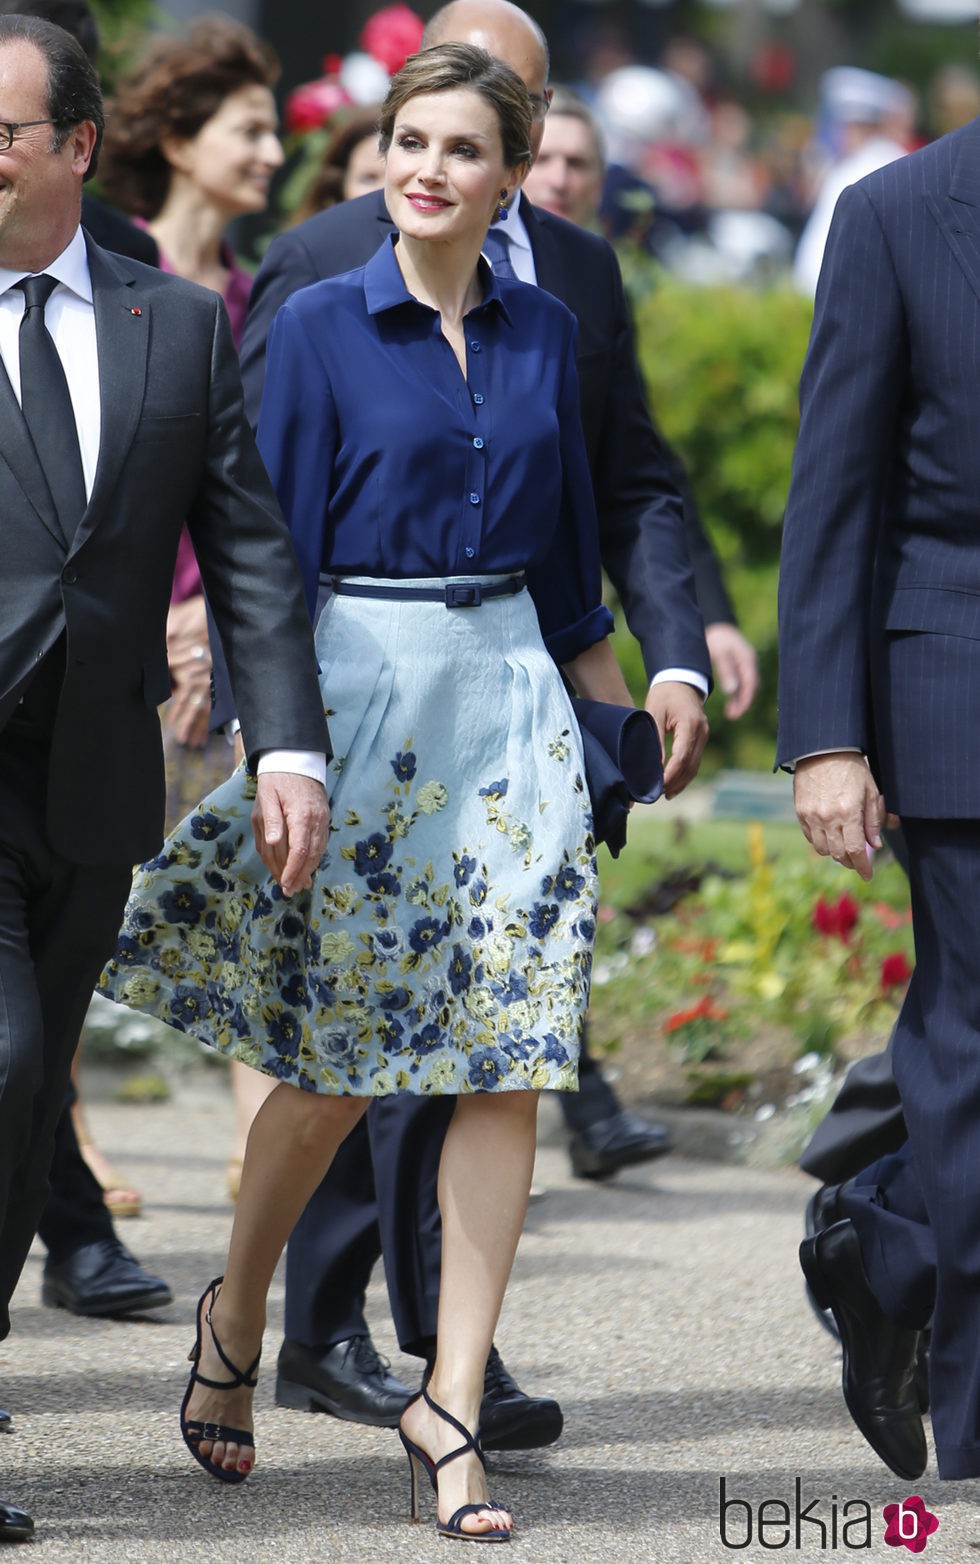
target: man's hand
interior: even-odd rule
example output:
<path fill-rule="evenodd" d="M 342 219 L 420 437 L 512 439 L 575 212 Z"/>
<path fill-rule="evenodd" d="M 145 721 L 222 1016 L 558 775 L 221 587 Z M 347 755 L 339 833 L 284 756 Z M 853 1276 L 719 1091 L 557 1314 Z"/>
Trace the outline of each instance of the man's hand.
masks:
<path fill-rule="evenodd" d="M 723 714 L 730 720 L 736 720 L 746 713 L 758 692 L 758 664 L 755 650 L 736 625 L 729 622 L 718 622 L 705 627 L 705 636 L 716 681 L 727 698 Z"/>
<path fill-rule="evenodd" d="M 251 815 L 256 846 L 262 860 L 287 897 L 292 896 L 297 890 L 309 888 L 325 849 L 329 826 L 329 807 L 324 789 L 320 783 L 304 776 L 285 772 L 271 771 L 258 776 L 256 801 Z"/>
<path fill-rule="evenodd" d="M 646 709 L 656 721 L 665 758 L 664 793 L 668 799 L 678 795 L 694 779 L 707 741 L 709 729 L 700 692 L 690 685 L 682 682 L 665 681 L 650 687 L 645 703 Z M 667 761 L 666 737 L 672 735 L 670 757 Z"/>
<path fill-rule="evenodd" d="M 794 799 L 797 815 L 804 833 L 816 851 L 855 871 L 866 881 L 872 878 L 873 863 L 866 847 L 880 848 L 880 831 L 885 819 L 885 805 L 865 758 L 858 753 L 836 752 L 798 761 L 794 775 Z"/>

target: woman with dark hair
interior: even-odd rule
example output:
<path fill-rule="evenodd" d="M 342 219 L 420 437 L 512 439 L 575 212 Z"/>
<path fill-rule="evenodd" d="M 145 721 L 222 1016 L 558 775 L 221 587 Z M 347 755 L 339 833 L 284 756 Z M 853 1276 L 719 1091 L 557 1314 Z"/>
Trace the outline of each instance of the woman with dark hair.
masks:
<path fill-rule="evenodd" d="M 519 76 L 484 51 L 453 43 L 414 56 L 394 79 L 380 117 L 387 206 L 398 232 L 364 267 L 296 293 L 279 312 L 271 335 L 259 444 L 288 519 L 313 610 L 321 577 L 334 589 L 317 623 L 318 656 L 334 751 L 330 774 L 332 838 L 310 892 L 284 903 L 247 845 L 250 781 L 241 772 L 207 799 L 136 878 L 120 946 L 103 982 L 108 994 L 164 1018 L 279 1079 L 252 1127 L 225 1274 L 204 1294 L 181 1428 L 192 1453 L 213 1476 L 240 1482 L 254 1464 L 251 1406 L 269 1282 L 285 1240 L 344 1137 L 374 1096 L 399 1091 L 452 1094 L 456 1103 L 439 1170 L 443 1247 L 436 1358 L 428 1384 L 402 1415 L 401 1436 L 411 1464 L 413 1511 L 420 1473 L 436 1489 L 439 1532 L 476 1541 L 508 1542 L 513 1521 L 489 1496 L 477 1430 L 485 1367 L 524 1217 L 533 1163 L 538 1092 L 573 1089 L 596 931 L 594 840 L 580 738 L 558 665 L 583 696 L 631 704 L 607 637 L 612 618 L 602 604 L 597 524 L 578 409 L 573 316 L 544 291 L 495 276 L 480 251 L 490 222 L 517 188 L 529 160 L 531 101 Z"/>
<path fill-rule="evenodd" d="M 143 223 L 158 245 L 161 266 L 223 294 L 237 345 L 244 329 L 251 278 L 237 263 L 224 233 L 232 219 L 265 211 L 272 177 L 283 161 L 273 89 L 280 71 L 275 55 L 249 28 L 223 15 L 202 17 L 180 35 L 155 38 L 138 65 L 121 81 L 111 109 L 101 168 L 102 187 L 108 199 Z M 164 713 L 168 787 L 168 820 L 172 826 L 228 772 L 232 756 L 223 736 L 209 737 L 211 664 L 205 604 L 193 550 L 186 529 L 179 547 L 167 643 L 174 691 Z M 236 1108 L 236 1143 L 228 1165 L 229 1194 L 236 1198 L 249 1125 L 269 1088 L 264 1078 L 236 1063 L 231 1072 Z"/>
<path fill-rule="evenodd" d="M 380 110 L 379 106 L 353 109 L 338 121 L 325 146 L 315 173 L 293 222 L 297 224 L 323 210 L 381 187 L 384 182 L 384 160 L 378 146 L 378 119 Z"/>

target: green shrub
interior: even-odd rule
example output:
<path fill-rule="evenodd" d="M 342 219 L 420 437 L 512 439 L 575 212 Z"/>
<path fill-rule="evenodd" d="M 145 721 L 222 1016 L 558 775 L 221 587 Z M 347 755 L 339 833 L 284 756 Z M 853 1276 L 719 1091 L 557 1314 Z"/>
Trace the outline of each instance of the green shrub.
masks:
<path fill-rule="evenodd" d="M 768 769 L 774 748 L 776 689 L 776 588 L 781 525 L 798 423 L 797 387 L 812 314 L 810 302 L 785 289 L 699 288 L 663 276 L 636 301 L 637 346 L 656 421 L 685 463 L 709 533 L 720 556 L 741 627 L 759 652 L 762 686 L 754 708 L 737 725 L 724 722 L 720 696 L 711 697 L 713 764 Z M 640 661 L 633 657 L 626 672 L 642 684 Z M 635 284 L 638 275 L 627 268 L 628 279 Z"/>

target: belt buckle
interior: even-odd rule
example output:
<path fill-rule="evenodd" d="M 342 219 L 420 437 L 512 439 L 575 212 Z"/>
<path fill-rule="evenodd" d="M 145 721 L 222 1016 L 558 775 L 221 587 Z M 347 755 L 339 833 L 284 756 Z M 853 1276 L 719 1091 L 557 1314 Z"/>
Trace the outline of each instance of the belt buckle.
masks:
<path fill-rule="evenodd" d="M 445 591 L 445 604 L 447 608 L 460 607 L 476 607 L 482 604 L 482 591 L 480 583 L 454 583 L 446 586 Z"/>

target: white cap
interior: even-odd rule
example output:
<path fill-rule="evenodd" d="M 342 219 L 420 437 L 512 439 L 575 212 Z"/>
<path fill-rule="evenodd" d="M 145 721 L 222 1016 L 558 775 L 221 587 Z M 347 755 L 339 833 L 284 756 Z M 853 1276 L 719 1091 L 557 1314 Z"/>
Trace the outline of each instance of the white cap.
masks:
<path fill-rule="evenodd" d="M 821 80 L 821 96 L 828 113 L 839 122 L 876 124 L 892 114 L 907 112 L 910 104 L 910 92 L 901 82 L 857 67 L 837 67 L 826 72 Z"/>

